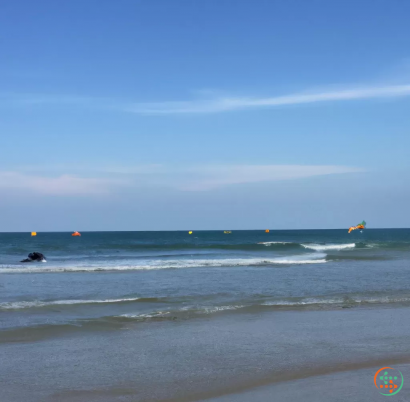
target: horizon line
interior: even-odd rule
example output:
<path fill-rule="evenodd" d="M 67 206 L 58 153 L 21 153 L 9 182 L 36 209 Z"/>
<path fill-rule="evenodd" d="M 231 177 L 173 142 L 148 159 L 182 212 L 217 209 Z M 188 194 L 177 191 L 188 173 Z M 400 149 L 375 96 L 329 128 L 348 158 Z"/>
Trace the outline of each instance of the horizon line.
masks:
<path fill-rule="evenodd" d="M 266 228 L 264 229 L 187 229 L 153 230 L 80 230 L 79 233 L 102 233 L 109 232 L 118 233 L 125 232 L 129 233 L 140 232 L 190 232 L 188 231 L 197 232 L 218 232 L 226 230 L 230 230 L 231 232 L 246 231 L 263 231 L 267 230 Z M 282 231 L 323 230 L 348 230 L 349 226 L 342 228 L 316 228 L 294 229 L 269 229 L 270 232 L 278 231 Z M 410 230 L 410 227 L 378 227 L 368 228 L 366 227 L 365 231 L 370 230 Z M 31 233 L 31 231 L 0 231 L 0 234 L 27 234 Z M 71 230 L 72 231 L 37 231 L 36 234 L 43 233 L 72 233 L 75 231 Z"/>

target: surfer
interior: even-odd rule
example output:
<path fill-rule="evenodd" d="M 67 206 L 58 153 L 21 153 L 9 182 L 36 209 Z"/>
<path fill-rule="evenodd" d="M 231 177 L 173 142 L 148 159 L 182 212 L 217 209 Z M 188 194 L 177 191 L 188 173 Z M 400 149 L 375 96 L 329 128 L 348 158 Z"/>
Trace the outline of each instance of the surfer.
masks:
<path fill-rule="evenodd" d="M 25 259 L 20 262 L 31 262 L 35 261 L 40 262 L 46 262 L 46 260 L 45 256 L 41 253 L 37 252 L 33 252 L 28 255 L 28 258 Z"/>

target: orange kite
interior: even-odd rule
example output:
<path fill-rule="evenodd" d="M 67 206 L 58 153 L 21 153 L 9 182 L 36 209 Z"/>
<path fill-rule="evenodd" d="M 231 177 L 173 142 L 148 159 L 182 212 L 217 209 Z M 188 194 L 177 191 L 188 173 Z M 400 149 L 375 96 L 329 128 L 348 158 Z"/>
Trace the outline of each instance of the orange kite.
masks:
<path fill-rule="evenodd" d="M 356 226 L 353 226 L 349 228 L 348 233 L 352 233 L 350 232 L 357 229 L 363 230 L 361 229 L 365 229 L 366 225 L 366 223 L 367 222 L 363 221 L 361 223 Z"/>

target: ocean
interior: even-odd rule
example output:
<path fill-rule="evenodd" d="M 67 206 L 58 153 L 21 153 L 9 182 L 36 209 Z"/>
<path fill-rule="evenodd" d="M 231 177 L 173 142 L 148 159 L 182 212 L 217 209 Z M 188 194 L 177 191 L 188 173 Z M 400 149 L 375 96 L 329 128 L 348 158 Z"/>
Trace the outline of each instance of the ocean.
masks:
<path fill-rule="evenodd" d="M 179 381 L 198 390 L 198 384 L 211 384 L 213 390 L 222 389 L 230 381 L 246 378 L 236 368 L 249 359 L 253 376 L 259 369 L 264 376 L 273 369 L 270 363 L 262 364 L 266 355 L 266 344 L 272 342 L 268 333 L 262 342 L 261 333 L 279 317 L 290 324 L 271 328 L 283 350 L 276 344 L 271 347 L 287 352 L 289 359 L 302 347 L 304 342 L 312 344 L 310 322 L 323 329 L 322 317 L 327 317 L 325 329 L 313 339 L 331 343 L 341 332 L 334 317 L 337 312 L 347 324 L 370 321 L 374 330 L 378 316 L 389 317 L 389 311 L 407 312 L 410 301 L 410 229 L 367 229 L 349 234 L 343 230 L 233 231 L 227 235 L 222 231 L 166 232 L 82 232 L 82 237 L 72 237 L 70 233 L 40 233 L 34 238 L 28 233 L 0 233 L 0 351 L 15 356 L 17 344 L 23 361 L 13 360 L 3 365 L 0 375 L 7 383 L 2 392 L 7 392 L 7 401 L 22 400 L 23 390 L 15 383 L 11 386 L 11 373 L 29 384 L 34 371 L 48 378 L 47 386 L 42 377 L 27 387 L 33 400 L 66 400 L 61 393 L 70 390 L 92 391 L 103 384 L 133 390 L 133 369 L 157 379 L 155 391 L 147 391 L 131 400 L 172 400 L 171 396 L 188 395 L 189 388 L 170 386 L 170 368 L 184 361 L 186 365 L 177 372 Z M 374 338 L 371 332 L 355 339 L 350 332 L 343 336 L 352 344 L 360 338 L 362 343 L 374 342 L 372 347 L 342 352 L 339 357 L 354 356 L 373 351 L 383 343 L 383 336 Z M 62 370 L 52 353 L 63 350 L 64 369 L 77 367 L 76 381 L 65 372 L 50 386 L 50 370 Z M 92 377 L 67 357 L 76 355 L 80 361 L 95 362 Z M 48 262 L 19 263 L 33 251 L 43 252 Z M 406 354 L 399 341 L 394 349 L 384 349 L 396 358 Z M 84 395 L 84 400 L 104 400 L 105 392 Z M 296 323 L 303 323 L 306 336 L 301 337 Z M 205 342 L 199 335 L 205 333 L 209 348 L 200 352 Z M 224 344 L 224 348 L 213 355 L 215 346 Z M 290 344 L 285 347 L 283 334 L 287 334 Z M 247 332 L 247 339 L 232 341 Z M 138 357 L 131 364 L 128 353 Z M 201 356 L 201 364 L 189 366 Z M 47 358 L 39 358 L 42 348 Z M 176 363 L 170 351 L 179 357 Z M 215 370 L 219 375 L 212 384 Z M 113 365 L 117 365 L 117 373 L 112 372 Z M 242 345 L 239 353 L 234 345 Z M 143 353 L 151 349 L 149 358 Z M 225 363 L 216 363 L 223 356 Z M 51 390 L 60 396 L 51 397 Z M 110 355 L 115 352 L 122 360 Z M 295 361 L 297 368 L 303 363 Z"/>

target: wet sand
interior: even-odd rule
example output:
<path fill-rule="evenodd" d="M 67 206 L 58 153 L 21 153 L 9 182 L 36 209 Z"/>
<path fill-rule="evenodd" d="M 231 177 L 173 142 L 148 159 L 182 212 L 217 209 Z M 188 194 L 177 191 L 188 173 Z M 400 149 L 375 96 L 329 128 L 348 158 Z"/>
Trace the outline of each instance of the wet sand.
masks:
<path fill-rule="evenodd" d="M 230 401 L 243 402 L 289 401 L 296 402 L 311 402 L 324 401 L 343 402 L 347 401 L 352 402 L 371 402 L 386 401 L 386 397 L 380 394 L 374 385 L 373 381 L 373 377 L 379 366 L 373 368 L 345 371 L 324 375 L 319 375 L 296 380 L 278 383 L 259 387 L 239 393 L 235 393 L 210 399 L 203 400 L 202 402 L 226 402 Z M 410 388 L 404 386 L 398 395 L 393 396 L 393 400 L 402 402 L 410 400 Z M 394 367 L 400 370 L 405 378 L 410 378 L 410 365 L 396 365 Z"/>
<path fill-rule="evenodd" d="M 209 399 L 214 402 L 233 400 L 283 400 L 301 401 L 378 400 L 377 391 L 372 384 L 374 372 L 385 365 L 395 366 L 402 365 L 405 379 L 410 377 L 410 371 L 405 363 L 410 363 L 410 351 L 408 340 L 410 329 L 409 310 L 405 308 L 379 308 L 345 309 L 326 311 L 293 311 L 263 312 L 259 314 L 232 314 L 226 313 L 199 320 L 131 324 L 120 330 L 99 332 L 81 331 L 49 339 L 0 344 L 2 363 L 0 367 L 0 401 L 12 402 L 29 401 L 35 402 L 60 401 L 90 402 L 121 401 L 196 401 Z M 347 394 L 340 394 L 346 379 Z M 397 399 L 407 395 L 404 387 Z M 361 395 L 361 399 L 349 399 L 355 395 Z"/>

